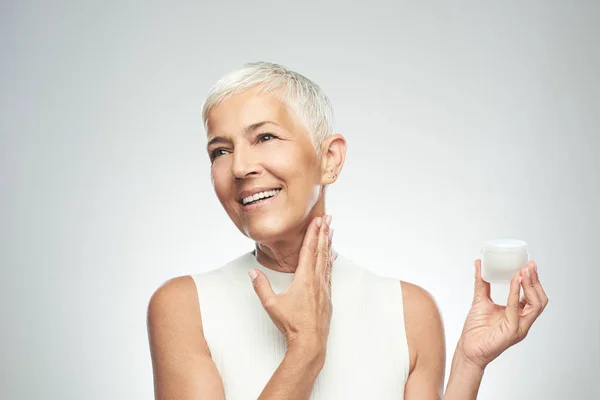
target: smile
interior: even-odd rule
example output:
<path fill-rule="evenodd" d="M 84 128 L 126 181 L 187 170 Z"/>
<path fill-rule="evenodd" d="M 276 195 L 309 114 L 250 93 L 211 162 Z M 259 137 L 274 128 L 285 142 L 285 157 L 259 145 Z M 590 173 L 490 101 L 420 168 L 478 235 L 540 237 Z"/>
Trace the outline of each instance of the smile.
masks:
<path fill-rule="evenodd" d="M 256 194 L 252 196 L 242 199 L 242 207 L 246 212 L 255 210 L 263 207 L 273 202 L 276 197 L 278 196 L 282 189 L 275 189 Z"/>

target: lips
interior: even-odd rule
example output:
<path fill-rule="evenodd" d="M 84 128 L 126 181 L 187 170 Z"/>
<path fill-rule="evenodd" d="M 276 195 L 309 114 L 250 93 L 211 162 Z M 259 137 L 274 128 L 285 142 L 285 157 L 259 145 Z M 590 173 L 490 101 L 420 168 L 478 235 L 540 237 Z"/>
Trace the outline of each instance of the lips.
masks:
<path fill-rule="evenodd" d="M 252 214 L 261 210 L 269 207 L 269 205 L 273 203 L 279 195 L 283 189 L 279 189 L 273 196 L 269 197 L 262 198 L 242 206 L 244 213 L 248 214 Z"/>
<path fill-rule="evenodd" d="M 281 187 L 257 187 L 252 189 L 242 190 L 238 195 L 238 203 L 239 203 L 243 205 L 243 199 L 250 196 L 253 196 L 254 194 L 266 191 L 275 190 L 281 189 Z"/>

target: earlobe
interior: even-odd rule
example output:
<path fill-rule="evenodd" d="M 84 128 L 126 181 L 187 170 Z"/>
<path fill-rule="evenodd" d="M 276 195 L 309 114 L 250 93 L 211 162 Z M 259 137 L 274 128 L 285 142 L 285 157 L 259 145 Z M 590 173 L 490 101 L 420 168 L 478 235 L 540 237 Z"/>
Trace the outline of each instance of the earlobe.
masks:
<path fill-rule="evenodd" d="M 323 142 L 321 160 L 322 181 L 325 186 L 333 183 L 337 177 L 337 173 L 341 170 L 345 160 L 346 142 L 342 135 L 336 134 L 331 136 L 325 141 Z"/>
<path fill-rule="evenodd" d="M 334 183 L 336 179 L 337 175 L 338 174 L 333 173 L 329 173 L 324 177 L 325 182 L 324 183 L 325 186 L 328 186 Z"/>
<path fill-rule="evenodd" d="M 323 175 L 322 176 L 322 185 L 327 186 L 335 182 L 335 179 L 337 176 L 338 175 L 332 172 L 329 172 Z"/>

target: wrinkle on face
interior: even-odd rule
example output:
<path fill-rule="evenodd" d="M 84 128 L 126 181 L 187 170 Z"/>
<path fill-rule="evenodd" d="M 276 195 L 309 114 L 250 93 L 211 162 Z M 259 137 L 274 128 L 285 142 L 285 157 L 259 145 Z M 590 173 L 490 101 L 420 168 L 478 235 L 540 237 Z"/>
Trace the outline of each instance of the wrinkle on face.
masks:
<path fill-rule="evenodd" d="M 269 233 L 278 231 L 282 233 L 299 223 L 310 211 L 319 198 L 320 190 L 320 169 L 315 150 L 308 132 L 301 122 L 278 97 L 270 94 L 253 91 L 247 91 L 230 97 L 209 111 L 207 124 L 209 142 L 220 136 L 219 142 L 214 142 L 206 148 L 209 152 L 219 148 L 225 149 L 224 153 L 215 159 L 211 166 L 211 177 L 216 194 L 229 216 L 243 234 L 254 239 L 268 239 Z M 282 224 L 268 223 L 274 217 L 265 211 L 265 221 L 261 221 L 254 215 L 246 215 L 237 200 L 237 192 L 243 188 L 277 184 L 284 186 L 285 210 L 276 210 L 274 214 L 283 213 Z M 255 142 L 256 134 L 271 133 L 278 137 L 262 143 Z"/>

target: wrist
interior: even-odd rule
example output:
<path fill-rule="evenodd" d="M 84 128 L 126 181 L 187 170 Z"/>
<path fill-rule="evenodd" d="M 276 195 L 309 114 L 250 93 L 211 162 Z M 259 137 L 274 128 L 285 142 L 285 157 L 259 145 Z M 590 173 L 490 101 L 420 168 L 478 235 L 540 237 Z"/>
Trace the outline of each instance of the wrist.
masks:
<path fill-rule="evenodd" d="M 305 364 L 309 364 L 315 366 L 322 366 L 325 361 L 326 349 L 318 344 L 311 341 L 299 340 L 289 341 L 287 346 L 286 357 L 291 358 Z"/>
<path fill-rule="evenodd" d="M 462 351 L 461 342 L 459 341 L 454 354 L 448 384 L 443 399 L 448 400 L 461 399 L 459 400 L 476 399 L 484 374 L 485 366 L 482 367 L 466 357 Z"/>
<path fill-rule="evenodd" d="M 485 367 L 477 364 L 465 357 L 461 350 L 457 348 L 452 361 L 452 367 L 451 371 L 455 373 L 455 377 L 462 381 L 471 382 L 481 382 L 485 371 Z"/>

